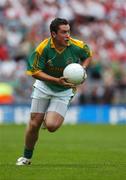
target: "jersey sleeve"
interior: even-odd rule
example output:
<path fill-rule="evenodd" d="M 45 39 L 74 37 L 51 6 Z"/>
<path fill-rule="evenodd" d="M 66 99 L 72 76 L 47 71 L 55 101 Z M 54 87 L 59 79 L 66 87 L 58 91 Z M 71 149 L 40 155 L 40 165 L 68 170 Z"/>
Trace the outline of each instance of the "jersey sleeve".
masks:
<path fill-rule="evenodd" d="M 47 53 L 47 52 L 46 48 L 49 41 L 49 39 L 45 39 L 45 40 L 41 42 L 31 54 L 31 56 L 29 56 L 27 63 L 27 74 L 30 75 L 36 74 L 37 72 L 42 71 L 43 71 L 44 67 L 45 69 L 45 64 Z"/>
<path fill-rule="evenodd" d="M 27 66 L 27 74 L 29 75 L 33 75 L 37 73 L 38 72 L 43 70 L 45 66 L 45 54 L 43 50 L 43 53 L 40 55 L 38 51 L 34 50 L 31 55 L 28 59 Z"/>
<path fill-rule="evenodd" d="M 90 57 L 92 57 L 92 52 L 88 45 L 84 43 L 83 44 L 82 48 L 80 48 L 80 60 L 82 61 Z"/>

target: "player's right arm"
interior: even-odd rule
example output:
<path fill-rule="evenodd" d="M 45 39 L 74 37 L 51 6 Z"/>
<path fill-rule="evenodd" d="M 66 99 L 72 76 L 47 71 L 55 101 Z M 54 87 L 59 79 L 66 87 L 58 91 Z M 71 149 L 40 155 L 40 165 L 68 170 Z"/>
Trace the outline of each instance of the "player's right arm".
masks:
<path fill-rule="evenodd" d="M 34 77 L 36 79 L 43 81 L 47 81 L 53 83 L 54 83 L 68 87 L 73 88 L 76 86 L 71 83 L 69 83 L 65 80 L 68 80 L 64 77 L 57 78 L 49 75 L 42 71 L 39 71 L 32 75 L 32 77 Z"/>
<path fill-rule="evenodd" d="M 46 57 L 45 52 L 43 52 L 43 56 L 40 56 L 39 51 L 38 53 L 35 49 L 31 55 L 28 61 L 27 68 L 27 74 L 32 76 L 33 78 L 43 81 L 48 81 L 52 83 L 54 83 L 68 87 L 73 88 L 74 85 L 70 83 L 69 83 L 66 81 L 67 79 L 63 77 L 58 78 L 51 76 L 44 72 L 43 71 L 44 67 L 45 69 L 45 61 Z"/>

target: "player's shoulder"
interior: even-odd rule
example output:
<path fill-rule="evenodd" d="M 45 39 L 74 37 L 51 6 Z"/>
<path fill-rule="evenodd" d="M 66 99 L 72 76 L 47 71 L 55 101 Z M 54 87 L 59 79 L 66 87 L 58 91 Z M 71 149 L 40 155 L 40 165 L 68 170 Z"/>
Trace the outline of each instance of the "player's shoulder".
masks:
<path fill-rule="evenodd" d="M 48 46 L 50 39 L 51 38 L 47 38 L 41 42 L 36 48 L 36 51 L 40 54 L 42 54 L 43 50 Z"/>
<path fill-rule="evenodd" d="M 85 42 L 74 38 L 70 38 L 70 44 L 71 44 L 78 47 L 83 48 L 85 44 Z"/>

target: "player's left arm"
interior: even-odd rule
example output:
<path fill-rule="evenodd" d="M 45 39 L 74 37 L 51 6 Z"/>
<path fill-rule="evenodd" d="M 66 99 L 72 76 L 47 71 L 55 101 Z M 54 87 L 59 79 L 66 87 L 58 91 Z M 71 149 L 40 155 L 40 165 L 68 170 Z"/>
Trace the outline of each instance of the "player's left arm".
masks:
<path fill-rule="evenodd" d="M 81 64 L 84 68 L 85 69 L 86 69 L 90 66 L 92 59 L 92 57 L 88 57 L 90 58 L 85 59 Z"/>
<path fill-rule="evenodd" d="M 83 48 L 81 50 L 81 65 L 86 69 L 90 66 L 92 59 L 92 52 L 88 45 L 84 43 L 83 44 Z"/>
<path fill-rule="evenodd" d="M 84 61 L 83 61 L 81 65 L 83 66 L 85 72 L 84 81 L 82 83 L 87 79 L 87 70 L 90 65 L 90 64 L 92 60 L 92 58 L 90 57 L 88 58 Z"/>
<path fill-rule="evenodd" d="M 81 61 L 81 65 L 83 66 L 85 73 L 84 79 L 83 83 L 87 78 L 87 70 L 91 63 L 92 59 L 92 52 L 88 45 L 84 43 L 83 44 L 83 48 L 81 50 L 81 57 L 80 55 L 81 59 L 80 57 Z"/>

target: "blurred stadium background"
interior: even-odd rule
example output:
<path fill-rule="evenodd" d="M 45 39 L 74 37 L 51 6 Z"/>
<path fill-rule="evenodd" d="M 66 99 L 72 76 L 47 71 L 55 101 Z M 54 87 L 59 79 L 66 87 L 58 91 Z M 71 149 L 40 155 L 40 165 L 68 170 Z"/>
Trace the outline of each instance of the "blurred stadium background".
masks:
<path fill-rule="evenodd" d="M 119 123 L 126 123 L 126 0 L 46 0 L 0 0 L 0 123 L 9 123 L 13 122 L 20 123 L 26 123 L 29 117 L 30 97 L 32 89 L 33 79 L 25 75 L 27 57 L 28 57 L 31 51 L 40 41 L 49 36 L 49 25 L 52 19 L 56 17 L 63 17 L 69 20 L 71 27 L 71 35 L 74 37 L 87 42 L 93 50 L 93 61 L 89 70 L 88 71 L 88 79 L 82 86 L 78 88 L 78 93 L 73 100 L 65 121 L 67 123 L 85 122 L 96 123 L 110 123 L 114 124 Z"/>

